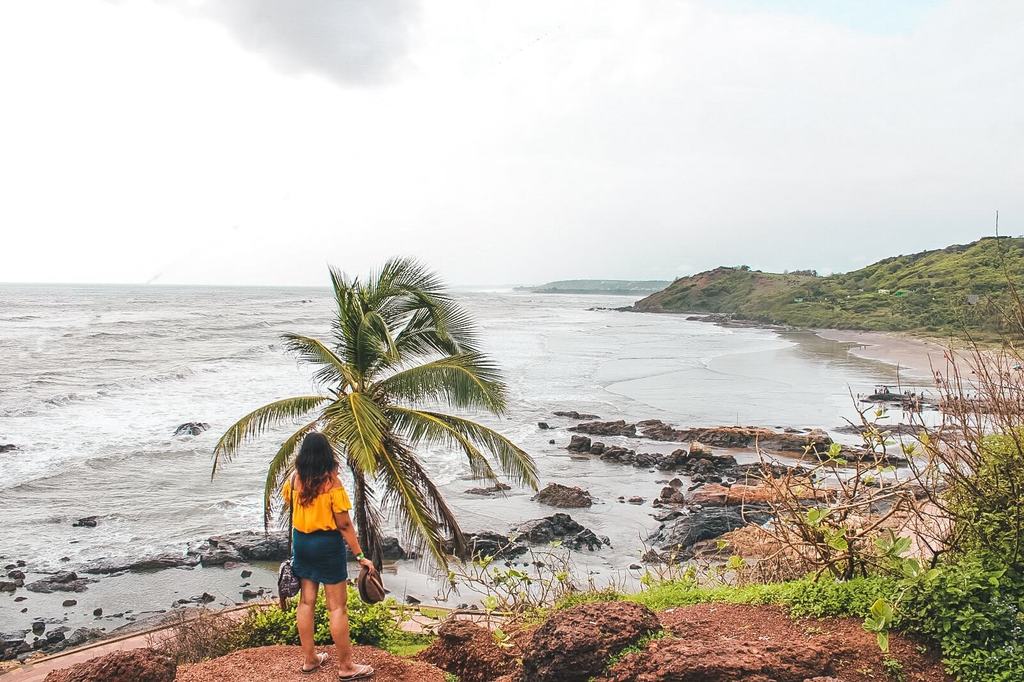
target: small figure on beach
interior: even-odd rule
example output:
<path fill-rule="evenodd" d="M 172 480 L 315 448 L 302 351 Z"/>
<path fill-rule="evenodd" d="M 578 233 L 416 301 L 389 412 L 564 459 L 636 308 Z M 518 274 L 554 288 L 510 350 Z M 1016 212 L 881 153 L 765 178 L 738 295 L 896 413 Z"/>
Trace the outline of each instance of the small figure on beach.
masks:
<path fill-rule="evenodd" d="M 295 462 L 295 473 L 283 487 L 282 494 L 291 513 L 292 553 L 292 571 L 300 582 L 300 600 L 296 612 L 297 625 L 303 657 L 301 668 L 302 673 L 314 673 L 328 661 L 328 654 L 316 652 L 314 646 L 314 611 L 320 585 L 323 584 L 330 620 L 330 629 L 336 650 L 339 680 L 362 680 L 374 677 L 374 668 L 353 662 L 347 610 L 348 580 L 346 544 L 361 566 L 372 572 L 377 569 L 363 553 L 349 512 L 353 508 L 350 499 L 338 476 L 339 463 L 330 442 L 322 433 L 314 431 L 305 435 Z"/>

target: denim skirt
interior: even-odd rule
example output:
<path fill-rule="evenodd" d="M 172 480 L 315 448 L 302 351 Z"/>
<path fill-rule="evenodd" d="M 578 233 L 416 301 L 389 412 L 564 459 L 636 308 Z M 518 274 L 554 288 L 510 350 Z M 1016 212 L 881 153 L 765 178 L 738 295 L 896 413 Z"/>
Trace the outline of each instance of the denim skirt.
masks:
<path fill-rule="evenodd" d="M 293 529 L 293 550 L 292 569 L 296 577 L 324 584 L 336 584 L 347 580 L 347 553 L 344 541 L 337 530 L 322 530 L 306 533 Z"/>

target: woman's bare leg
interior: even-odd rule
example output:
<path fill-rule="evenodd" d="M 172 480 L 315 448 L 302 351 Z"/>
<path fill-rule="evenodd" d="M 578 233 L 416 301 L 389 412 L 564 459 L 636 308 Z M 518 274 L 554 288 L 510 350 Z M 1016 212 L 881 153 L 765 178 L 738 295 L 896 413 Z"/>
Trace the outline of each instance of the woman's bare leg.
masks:
<path fill-rule="evenodd" d="M 319 664 L 314 647 L 314 612 L 319 586 L 317 582 L 306 579 L 300 579 L 300 600 L 296 610 L 297 625 L 303 657 L 303 669 L 309 669 L 313 668 Z"/>
<path fill-rule="evenodd" d="M 333 585 L 325 584 L 324 588 L 330 619 L 330 628 L 337 652 L 337 663 L 339 675 L 353 674 L 361 668 L 353 663 L 349 632 L 349 625 L 347 613 L 347 582 L 342 582 Z"/>

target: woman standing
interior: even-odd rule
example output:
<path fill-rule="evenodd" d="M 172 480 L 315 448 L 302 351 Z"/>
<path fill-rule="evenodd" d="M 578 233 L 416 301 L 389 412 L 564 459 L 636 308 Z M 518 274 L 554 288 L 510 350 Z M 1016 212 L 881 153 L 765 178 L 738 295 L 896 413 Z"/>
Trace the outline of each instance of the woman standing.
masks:
<path fill-rule="evenodd" d="M 311 432 L 304 437 L 295 464 L 296 472 L 283 487 L 284 502 L 292 509 L 292 568 L 301 585 L 300 600 L 297 610 L 297 625 L 303 654 L 302 673 L 311 673 L 320 669 L 328 659 L 328 653 L 316 654 L 314 647 L 314 609 L 320 584 L 323 584 L 330 618 L 330 628 L 337 654 L 340 680 L 362 680 L 374 676 L 372 666 L 355 664 L 352 659 L 347 610 L 347 572 L 346 543 L 360 564 L 374 570 L 373 565 L 362 552 L 349 512 L 352 506 L 348 496 L 338 477 L 338 461 L 329 440 L 320 432 Z"/>

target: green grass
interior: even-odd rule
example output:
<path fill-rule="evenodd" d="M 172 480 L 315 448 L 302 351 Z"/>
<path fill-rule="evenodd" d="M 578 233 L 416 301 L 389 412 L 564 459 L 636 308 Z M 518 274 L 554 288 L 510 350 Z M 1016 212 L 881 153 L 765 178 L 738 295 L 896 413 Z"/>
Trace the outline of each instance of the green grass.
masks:
<path fill-rule="evenodd" d="M 937 336 L 962 335 L 965 329 L 985 340 L 1018 333 L 1006 321 L 998 309 L 1011 303 L 1007 277 L 1015 284 L 1024 283 L 1024 238 L 985 238 L 969 244 L 889 258 L 851 272 L 820 277 L 809 271 L 784 274 L 759 272 L 743 267 L 724 267 L 677 280 L 668 287 L 636 303 L 636 309 L 644 311 L 725 313 L 750 321 L 806 327 L 837 328 L 882 331 L 903 331 Z"/>
<path fill-rule="evenodd" d="M 405 658 L 412 657 L 427 648 L 435 641 L 436 637 L 432 635 L 407 633 L 402 632 L 391 637 L 386 644 L 386 649 L 391 653 L 397 656 Z"/>
<path fill-rule="evenodd" d="M 631 601 L 642 604 L 655 611 L 676 607 L 705 603 L 718 603 L 785 606 L 792 617 L 839 617 L 844 616 L 863 617 L 869 612 L 871 604 L 880 597 L 890 597 L 897 590 L 895 581 L 881 577 L 867 577 L 845 581 L 804 579 L 783 583 L 760 585 L 706 587 L 688 579 L 655 583 L 639 593 L 624 594 L 609 590 L 578 593 L 565 597 L 555 605 L 556 609 L 569 608 L 582 603 L 610 601 Z"/>

